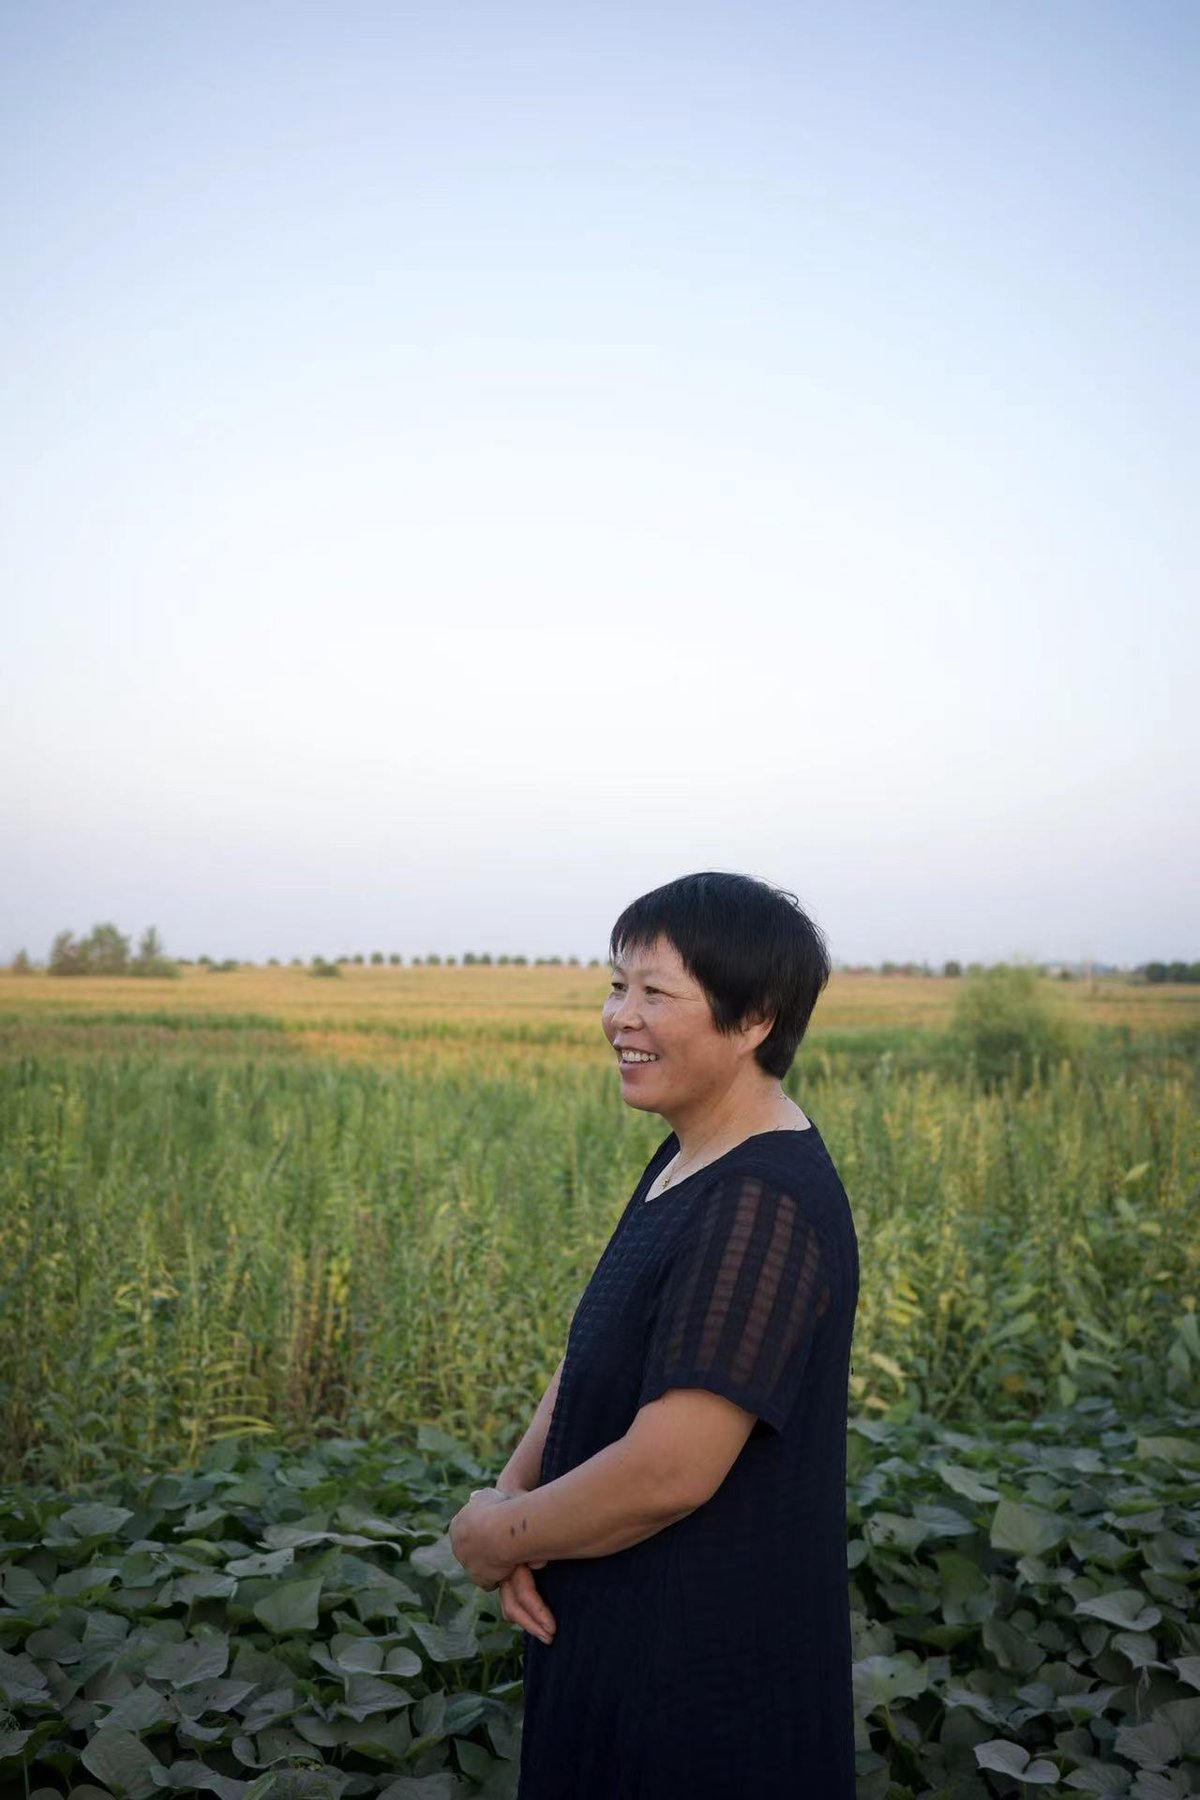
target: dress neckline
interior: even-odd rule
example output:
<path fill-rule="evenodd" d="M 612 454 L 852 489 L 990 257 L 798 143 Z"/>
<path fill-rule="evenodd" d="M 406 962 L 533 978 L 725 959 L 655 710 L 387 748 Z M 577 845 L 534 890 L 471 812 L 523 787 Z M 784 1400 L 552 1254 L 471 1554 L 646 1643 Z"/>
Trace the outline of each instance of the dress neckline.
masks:
<path fill-rule="evenodd" d="M 819 1138 L 819 1132 L 815 1121 L 810 1116 L 808 1126 L 803 1128 L 780 1128 L 752 1134 L 716 1158 L 685 1176 L 676 1184 L 672 1184 L 669 1190 L 664 1189 L 655 1199 L 663 1198 L 667 1193 L 676 1194 L 694 1180 L 709 1173 L 724 1161 L 766 1138 Z M 673 1130 L 660 1147 L 652 1163 L 657 1159 L 657 1155 L 672 1145 L 679 1148 L 679 1141 Z M 640 1205 L 653 1203 L 647 1195 L 643 1194 Z M 657 1173 L 650 1178 L 650 1186 L 657 1177 Z"/>

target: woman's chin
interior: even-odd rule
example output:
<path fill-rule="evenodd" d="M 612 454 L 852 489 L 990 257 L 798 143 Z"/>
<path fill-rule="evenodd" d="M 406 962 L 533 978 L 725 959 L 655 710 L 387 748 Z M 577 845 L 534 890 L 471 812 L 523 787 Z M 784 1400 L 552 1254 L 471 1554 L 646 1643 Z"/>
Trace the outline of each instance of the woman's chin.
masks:
<path fill-rule="evenodd" d="M 622 1100 L 630 1106 L 638 1109 L 656 1111 L 660 1110 L 659 1099 L 654 1098 L 657 1084 L 650 1083 L 637 1076 L 630 1078 L 622 1070 L 620 1083 Z"/>

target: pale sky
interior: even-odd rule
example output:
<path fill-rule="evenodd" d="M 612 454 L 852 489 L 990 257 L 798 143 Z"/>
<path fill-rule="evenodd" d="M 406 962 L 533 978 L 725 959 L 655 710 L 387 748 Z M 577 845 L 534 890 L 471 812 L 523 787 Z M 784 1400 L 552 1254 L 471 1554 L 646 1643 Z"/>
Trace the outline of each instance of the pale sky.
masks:
<path fill-rule="evenodd" d="M 110 918 L 132 935 L 154 922 L 174 953 L 260 958 L 362 951 L 603 954 L 611 919 L 635 894 L 692 868 L 744 869 L 796 891 L 841 960 L 1200 957 L 1198 510 L 1200 487 L 1200 9 L 1186 0 L 905 0 L 905 4 L 351 4 L 10 0 L 0 6 L 0 451 L 3 455 L 0 959 Z"/>

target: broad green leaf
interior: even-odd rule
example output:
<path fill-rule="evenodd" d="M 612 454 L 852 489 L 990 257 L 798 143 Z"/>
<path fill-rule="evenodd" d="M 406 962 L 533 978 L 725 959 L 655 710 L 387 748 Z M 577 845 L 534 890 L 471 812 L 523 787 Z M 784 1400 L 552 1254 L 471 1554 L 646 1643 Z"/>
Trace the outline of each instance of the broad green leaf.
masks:
<path fill-rule="evenodd" d="M 105 1716 L 102 1722 L 104 1729 L 120 1728 L 137 1734 L 143 1733 L 155 1726 L 176 1717 L 176 1710 L 172 1701 L 147 1682 L 130 1690 Z"/>
<path fill-rule="evenodd" d="M 473 1628 L 442 1627 L 414 1618 L 410 1621 L 413 1632 L 419 1639 L 431 1660 L 438 1664 L 469 1659 L 478 1653 L 478 1643 Z"/>
<path fill-rule="evenodd" d="M 1158 1657 L 1157 1641 L 1148 1633 L 1125 1631 L 1116 1631 L 1112 1637 L 1110 1647 L 1127 1658 L 1133 1668 L 1140 1669 L 1166 1666 Z"/>
<path fill-rule="evenodd" d="M 253 1690 L 255 1684 L 246 1680 L 230 1678 L 199 1683 L 181 1689 L 175 1697 L 180 1713 L 189 1718 L 198 1719 L 207 1711 L 227 1713 L 239 1706 Z"/>
<path fill-rule="evenodd" d="M 1179 1738 L 1172 1725 L 1157 1713 L 1148 1721 L 1142 1725 L 1121 1727 L 1117 1733 L 1114 1746 L 1118 1755 L 1136 1763 L 1140 1769 L 1159 1770 L 1178 1757 L 1180 1749 Z"/>
<path fill-rule="evenodd" d="M 1046 1785 L 1058 1781 L 1058 1770 L 1054 1764 L 1045 1759 L 1031 1760 L 1030 1753 L 1021 1746 L 1008 1740 L 997 1739 L 975 1746 L 974 1754 L 979 1767 L 1011 1776 L 1024 1783 Z"/>
<path fill-rule="evenodd" d="M 1193 1467 L 1200 1467 L 1200 1439 L 1193 1440 L 1170 1436 L 1137 1438 L 1137 1454 L 1142 1460 L 1153 1459 Z"/>
<path fill-rule="evenodd" d="M 273 1576 L 294 1563 L 294 1549 L 288 1547 L 236 1558 L 226 1564 L 226 1573 L 240 1578 Z"/>
<path fill-rule="evenodd" d="M 1103 1797 L 1120 1796 L 1128 1792 L 1131 1780 L 1130 1772 L 1113 1763 L 1088 1758 L 1067 1776 L 1065 1785 L 1083 1792 Z"/>
<path fill-rule="evenodd" d="M 243 1731 L 252 1736 L 290 1718 L 297 1709 L 297 1698 L 295 1689 L 291 1686 L 284 1686 L 258 1696 L 246 1710 L 242 1723 Z"/>
<path fill-rule="evenodd" d="M 373 1638 L 352 1638 L 348 1641 L 344 1641 L 335 1649 L 335 1659 L 338 1666 L 347 1671 L 376 1673 L 383 1667 L 384 1646 Z"/>
<path fill-rule="evenodd" d="M 45 1704 L 49 1699 L 46 1677 L 29 1655 L 14 1656 L 0 1650 L 0 1695 L 14 1709 L 24 1706 Z"/>
<path fill-rule="evenodd" d="M 944 1537 L 960 1537 L 972 1535 L 977 1528 L 973 1522 L 953 1507 L 922 1501 L 915 1504 L 913 1510 L 914 1518 L 923 1525 L 931 1536 Z"/>
<path fill-rule="evenodd" d="M 183 1574 L 173 1580 L 162 1600 L 163 1604 L 190 1604 L 195 1600 L 205 1598 L 229 1598 L 237 1591 L 238 1583 L 234 1576 L 212 1572 Z"/>
<path fill-rule="evenodd" d="M 880 1705 L 890 1706 L 896 1699 L 912 1697 L 925 1692 L 929 1684 L 926 1667 L 907 1654 L 893 1657 L 879 1656 L 868 1657 L 853 1664 L 853 1683 L 857 1709 L 867 1714 Z"/>
<path fill-rule="evenodd" d="M 1002 1500 L 997 1507 L 992 1523 L 991 1542 L 994 1548 L 1015 1552 L 1019 1555 L 1037 1556 L 1061 1543 L 1068 1534 L 1068 1525 L 1060 1515 L 1036 1506 Z"/>
<path fill-rule="evenodd" d="M 5 1602 L 8 1606 L 21 1610 L 38 1600 L 46 1591 L 45 1585 L 32 1570 L 16 1564 L 9 1564 L 0 1569 L 0 1584 Z"/>
<path fill-rule="evenodd" d="M 421 1658 L 409 1646 L 398 1646 L 388 1651 L 383 1667 L 387 1673 L 409 1678 L 419 1676 L 424 1666 Z M 1200 1686 L 1200 1680 L 1196 1685 Z"/>
<path fill-rule="evenodd" d="M 100 1591 L 110 1587 L 117 1578 L 119 1571 L 115 1566 L 88 1566 L 62 1572 L 55 1580 L 53 1591 L 60 1597 L 74 1599 L 93 1590 Z"/>
<path fill-rule="evenodd" d="M 344 1703 L 338 1705 L 336 1711 L 359 1721 L 379 1712 L 393 1712 L 407 1704 L 412 1704 L 412 1697 L 396 1686 L 372 1674 L 347 1674 L 345 1679 L 346 1697 Z"/>
<path fill-rule="evenodd" d="M 252 1611 L 262 1624 L 278 1636 L 293 1632 L 308 1632 L 316 1630 L 319 1620 L 318 1604 L 323 1584 L 321 1577 L 313 1579 L 298 1579 L 280 1583 L 270 1594 L 255 1603 Z"/>
<path fill-rule="evenodd" d="M 122 1507 L 94 1502 L 73 1506 L 58 1516 L 58 1522 L 65 1525 L 81 1540 L 111 1536 L 116 1534 L 127 1520 L 133 1517 L 132 1510 Z"/>
<path fill-rule="evenodd" d="M 129 1730 L 102 1727 L 86 1744 L 80 1754 L 84 1766 L 121 1800 L 141 1800 L 167 1785 L 167 1772 L 141 1740 Z"/>
<path fill-rule="evenodd" d="M 1162 1621 L 1162 1614 L 1158 1608 L 1146 1605 L 1142 1594 L 1137 1589 L 1125 1588 L 1077 1602 L 1076 1612 L 1094 1617 L 1131 1632 L 1146 1632 Z"/>
<path fill-rule="evenodd" d="M 247 1784 L 241 1780 L 219 1774 L 198 1760 L 179 1759 L 165 1770 L 168 1784 L 175 1792 L 211 1792 L 217 1795 L 219 1800 L 244 1800 L 248 1792 Z"/>
<path fill-rule="evenodd" d="M 452 1773 L 444 1771 L 422 1777 L 402 1777 L 386 1786 L 378 1796 L 378 1800 L 455 1800 L 459 1790 L 457 1778 Z"/>
<path fill-rule="evenodd" d="M 1179 1739 L 1183 1756 L 1189 1759 L 1200 1758 L 1200 1699 L 1188 1698 L 1165 1703 L 1155 1715 L 1171 1726 Z"/>
<path fill-rule="evenodd" d="M 190 1639 L 182 1643 L 166 1645 L 155 1653 L 145 1665 L 145 1672 L 152 1679 L 168 1681 L 177 1687 L 210 1681 L 224 1674 L 229 1658 L 229 1642 L 224 1636 L 215 1635 L 201 1639 Z"/>
<path fill-rule="evenodd" d="M 999 1491 L 987 1483 L 973 1470 L 964 1466 L 947 1463 L 937 1463 L 935 1468 L 942 1480 L 955 1492 L 970 1500 L 981 1503 L 991 1503 L 999 1501 L 1001 1497 Z"/>
<path fill-rule="evenodd" d="M 1171 1660 L 1181 1679 L 1187 1684 L 1200 1690 L 1200 1656 L 1187 1656 Z"/>
<path fill-rule="evenodd" d="M 872 1546 L 879 1548 L 893 1548 L 909 1551 L 917 1549 L 930 1534 L 930 1527 L 914 1518 L 886 1511 L 879 1511 L 871 1516 L 864 1525 L 864 1535 Z"/>

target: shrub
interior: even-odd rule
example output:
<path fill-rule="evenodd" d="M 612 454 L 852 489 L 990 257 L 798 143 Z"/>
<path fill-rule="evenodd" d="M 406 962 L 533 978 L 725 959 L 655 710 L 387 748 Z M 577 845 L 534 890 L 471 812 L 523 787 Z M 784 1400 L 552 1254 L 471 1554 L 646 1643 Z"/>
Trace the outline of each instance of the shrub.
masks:
<path fill-rule="evenodd" d="M 339 962 L 331 962 L 320 956 L 316 956 L 312 960 L 309 972 L 312 976 L 324 978 L 341 978 L 343 972 Z"/>
<path fill-rule="evenodd" d="M 1032 1081 L 1036 1067 L 1043 1068 L 1076 1050 L 1076 1033 L 1050 1001 L 1038 972 L 1028 965 L 999 964 L 967 975 L 955 1004 L 951 1034 L 965 1054 L 971 1055 L 984 1086 L 992 1089 L 1011 1076 L 1021 1089 Z"/>

